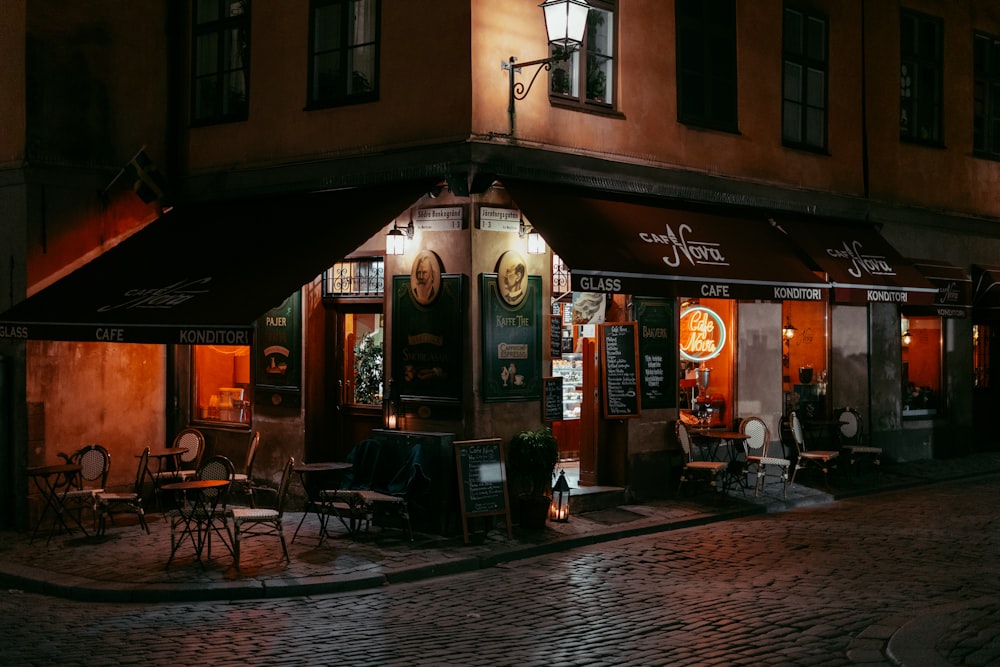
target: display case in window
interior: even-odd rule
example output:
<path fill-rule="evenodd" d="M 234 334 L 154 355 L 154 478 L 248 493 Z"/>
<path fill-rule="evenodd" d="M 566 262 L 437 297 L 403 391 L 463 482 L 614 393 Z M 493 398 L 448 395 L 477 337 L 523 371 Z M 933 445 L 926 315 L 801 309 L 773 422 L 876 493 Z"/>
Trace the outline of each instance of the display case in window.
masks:
<path fill-rule="evenodd" d="M 582 398 L 583 373 L 582 366 L 582 355 L 578 353 L 564 354 L 561 359 L 554 359 L 552 372 L 554 376 L 563 378 L 563 420 L 580 419 L 580 410 Z"/>

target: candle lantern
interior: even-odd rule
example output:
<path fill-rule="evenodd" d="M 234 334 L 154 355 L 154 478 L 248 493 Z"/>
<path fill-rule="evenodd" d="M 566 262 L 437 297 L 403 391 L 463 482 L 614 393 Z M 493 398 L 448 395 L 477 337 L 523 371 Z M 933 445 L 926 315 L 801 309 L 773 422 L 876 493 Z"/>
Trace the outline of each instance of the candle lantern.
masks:
<path fill-rule="evenodd" d="M 569 505 L 570 487 L 565 477 L 564 471 L 560 471 L 558 478 L 552 489 L 552 500 L 550 506 L 550 520 L 558 522 L 568 522 L 570 511 Z"/>
<path fill-rule="evenodd" d="M 383 412 L 385 429 L 393 430 L 398 430 L 402 428 L 402 402 L 399 394 L 395 387 L 392 379 L 389 379 L 388 384 L 387 391 L 383 400 Z"/>

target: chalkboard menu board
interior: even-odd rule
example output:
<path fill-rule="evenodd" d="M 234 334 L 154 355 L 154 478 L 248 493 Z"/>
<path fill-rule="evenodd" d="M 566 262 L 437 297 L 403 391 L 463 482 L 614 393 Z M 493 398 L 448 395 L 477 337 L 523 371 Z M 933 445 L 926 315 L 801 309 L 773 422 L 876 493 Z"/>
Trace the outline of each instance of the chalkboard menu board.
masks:
<path fill-rule="evenodd" d="M 560 315 L 549 315 L 550 325 L 549 329 L 550 339 L 550 357 L 555 360 L 562 357 L 562 320 Z"/>
<path fill-rule="evenodd" d="M 558 421 L 563 419 L 563 377 L 549 377 L 543 379 L 543 421 Z"/>
<path fill-rule="evenodd" d="M 674 300 L 659 298 L 635 297 L 632 302 L 638 326 L 638 330 L 641 389 L 641 404 L 643 409 L 666 408 L 676 407 L 677 395 L 677 345 L 674 320 Z"/>
<path fill-rule="evenodd" d="M 599 325 L 600 334 L 599 351 L 602 373 L 602 398 L 604 419 L 638 417 L 640 413 L 640 393 L 638 381 L 637 358 L 637 324 L 633 322 L 620 322 Z"/>
<path fill-rule="evenodd" d="M 454 442 L 464 540 L 469 543 L 468 518 L 475 517 L 497 515 L 504 515 L 506 519 L 508 538 L 512 537 L 503 448 L 500 438 Z"/>

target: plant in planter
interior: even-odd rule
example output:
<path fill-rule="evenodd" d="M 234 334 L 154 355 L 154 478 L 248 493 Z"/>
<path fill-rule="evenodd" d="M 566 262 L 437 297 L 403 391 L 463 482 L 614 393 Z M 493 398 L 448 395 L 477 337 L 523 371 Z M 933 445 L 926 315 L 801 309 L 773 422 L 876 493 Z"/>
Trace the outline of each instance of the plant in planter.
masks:
<path fill-rule="evenodd" d="M 507 460 L 512 488 L 519 501 L 520 517 L 520 526 L 527 528 L 544 528 L 551 499 L 551 489 L 558 457 L 558 444 L 550 428 L 545 427 L 535 430 L 521 431 L 512 438 L 508 447 Z"/>

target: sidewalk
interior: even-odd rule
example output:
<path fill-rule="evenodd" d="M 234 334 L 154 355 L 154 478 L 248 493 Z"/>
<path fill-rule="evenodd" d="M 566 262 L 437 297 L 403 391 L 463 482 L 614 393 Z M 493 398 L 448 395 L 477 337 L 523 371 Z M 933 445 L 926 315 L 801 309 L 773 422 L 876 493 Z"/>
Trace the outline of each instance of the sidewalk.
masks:
<path fill-rule="evenodd" d="M 285 529 L 291 563 L 285 563 L 277 538 L 260 537 L 244 541 L 239 571 L 225 547 L 216 541 L 212 555 L 201 567 L 183 546 L 168 569 L 164 568 L 170 551 L 170 525 L 157 513 L 149 513 L 150 536 L 123 515 L 104 538 L 57 534 L 47 546 L 41 535 L 31 545 L 27 534 L 0 531 L 0 583 L 3 587 L 87 601 L 143 602 L 264 598 L 349 591 L 491 567 L 500 563 L 611 540 L 786 509 L 832 502 L 839 498 L 874 493 L 962 477 L 1000 471 L 1000 452 L 987 452 L 961 458 L 888 465 L 878 478 L 870 471 L 859 477 L 832 476 L 830 493 L 798 483 L 789 488 L 788 499 L 782 500 L 780 486 L 773 482 L 759 499 L 733 490 L 727 497 L 706 493 L 683 499 L 665 499 L 574 515 L 567 524 L 550 523 L 543 531 L 523 531 L 515 527 L 510 541 L 502 529 L 492 529 L 481 543 L 464 545 L 461 533 L 448 537 L 416 533 L 411 543 L 402 530 L 373 528 L 352 538 L 334 519 L 329 523 L 334 535 L 318 545 L 318 523 L 314 515 L 307 516 L 294 544 L 290 540 L 303 514 L 296 512 L 285 513 Z"/>

